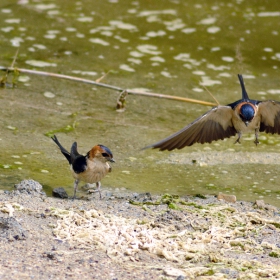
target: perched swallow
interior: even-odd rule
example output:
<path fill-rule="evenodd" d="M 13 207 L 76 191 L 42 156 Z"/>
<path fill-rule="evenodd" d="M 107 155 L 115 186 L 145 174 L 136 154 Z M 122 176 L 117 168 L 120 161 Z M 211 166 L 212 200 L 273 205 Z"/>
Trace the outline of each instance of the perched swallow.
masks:
<path fill-rule="evenodd" d="M 258 132 L 264 132 L 274 134 L 280 134 L 280 102 L 270 100 L 264 101 L 250 100 L 246 91 L 242 75 L 238 75 L 242 91 L 242 99 L 239 100 L 224 106 L 219 105 L 213 108 L 179 131 L 164 139 L 154 144 L 148 146 L 144 148 L 159 148 L 161 151 L 166 150 L 181 149 L 186 146 L 190 146 L 196 143 L 210 143 L 214 141 L 230 137 L 238 134 L 236 142 L 240 143 L 240 140 L 242 133 L 255 132 L 255 139 L 254 143 L 257 145 L 259 143 L 258 138 Z"/>
<path fill-rule="evenodd" d="M 77 148 L 77 142 L 73 142 L 70 153 L 62 146 L 55 135 L 51 138 L 58 146 L 61 152 L 69 162 L 73 177 L 75 178 L 74 189 L 74 199 L 75 199 L 78 186 L 79 182 L 83 181 L 87 183 L 96 183 L 97 189 L 99 193 L 101 199 L 101 191 L 100 193 L 101 185 L 101 179 L 109 172 L 111 172 L 111 167 L 108 162 L 114 162 L 113 155 L 109 148 L 105 146 L 101 145 L 96 145 L 84 156 L 78 153 Z"/>

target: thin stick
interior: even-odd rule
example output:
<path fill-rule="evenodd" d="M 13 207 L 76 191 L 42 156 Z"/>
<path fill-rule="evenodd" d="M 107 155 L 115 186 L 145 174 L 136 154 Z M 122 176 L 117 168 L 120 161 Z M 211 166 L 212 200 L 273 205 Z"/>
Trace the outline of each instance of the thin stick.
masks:
<path fill-rule="evenodd" d="M 19 48 L 18 48 L 16 52 L 15 56 L 11 65 L 11 68 L 13 68 L 15 63 L 18 56 Z M 8 69 L 7 73 L 9 71 Z"/>
<path fill-rule="evenodd" d="M 190 103 L 194 103 L 207 106 L 216 106 L 217 104 L 205 101 L 198 100 L 194 99 L 187 98 L 176 96 L 167 95 L 163 94 L 148 92 L 136 91 L 127 89 L 129 90 L 126 91 L 130 94 L 141 95 L 145 96 L 161 98 L 174 100 L 186 102 Z"/>
<path fill-rule="evenodd" d="M 217 105 L 220 105 L 219 101 L 215 98 L 213 94 L 203 85 L 202 85 L 206 91 L 210 94 L 212 98 L 216 101 Z"/>
<path fill-rule="evenodd" d="M 101 82 L 101 80 L 105 78 L 109 73 L 110 71 L 106 73 L 99 78 L 94 81 L 97 82 L 99 82 L 97 83 Z"/>
<path fill-rule="evenodd" d="M 101 83 L 86 79 L 71 76 L 53 73 L 33 70 L 19 68 L 7 67 L 1 67 L 0 65 L 0 70 L 6 71 L 10 72 L 17 71 L 21 73 L 32 74 L 52 77 L 64 79 L 90 84 L 97 86 L 106 88 L 121 92 L 125 90 L 129 94 L 136 95 L 140 95 L 150 97 L 154 97 L 174 100 L 192 103 L 194 103 L 207 106 L 216 106 L 217 104 L 210 102 L 193 99 L 175 96 L 160 94 L 156 93 L 152 93 L 140 91 L 125 89 L 107 84 Z"/>

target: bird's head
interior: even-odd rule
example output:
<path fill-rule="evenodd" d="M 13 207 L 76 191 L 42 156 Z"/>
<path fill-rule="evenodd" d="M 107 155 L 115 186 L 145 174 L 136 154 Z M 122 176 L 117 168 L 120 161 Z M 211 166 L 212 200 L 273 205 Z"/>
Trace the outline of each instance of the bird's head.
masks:
<path fill-rule="evenodd" d="M 247 127 L 250 122 L 251 122 L 255 115 L 256 111 L 254 105 L 249 103 L 244 103 L 240 108 L 240 110 L 239 115 L 242 120 L 245 124 Z"/>
<path fill-rule="evenodd" d="M 88 155 L 89 159 L 91 159 L 95 158 L 101 161 L 105 162 L 109 161 L 110 162 L 115 162 L 114 158 L 113 160 L 113 155 L 109 148 L 103 145 L 99 145 L 101 144 L 95 146 L 89 151 Z"/>

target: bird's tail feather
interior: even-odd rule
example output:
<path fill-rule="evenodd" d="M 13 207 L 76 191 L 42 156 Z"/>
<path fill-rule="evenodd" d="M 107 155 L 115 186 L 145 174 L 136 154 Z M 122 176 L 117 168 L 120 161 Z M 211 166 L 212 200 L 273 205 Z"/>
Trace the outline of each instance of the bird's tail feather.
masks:
<path fill-rule="evenodd" d="M 249 100 L 249 97 L 246 91 L 242 75 L 240 74 L 238 74 L 238 76 L 240 83 L 242 91 L 242 99 Z"/>
<path fill-rule="evenodd" d="M 69 152 L 61 145 L 56 136 L 55 134 L 52 138 L 51 136 L 51 138 L 57 145 L 60 149 L 61 153 L 64 155 L 67 160 L 68 160 L 69 164 L 71 164 L 71 157 Z"/>

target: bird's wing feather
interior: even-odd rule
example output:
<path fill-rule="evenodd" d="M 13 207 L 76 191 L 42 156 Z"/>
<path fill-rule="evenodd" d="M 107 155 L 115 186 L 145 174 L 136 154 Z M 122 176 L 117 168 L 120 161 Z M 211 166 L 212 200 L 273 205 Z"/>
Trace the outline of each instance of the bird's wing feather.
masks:
<path fill-rule="evenodd" d="M 72 163 L 72 168 L 74 172 L 78 174 L 84 172 L 87 168 L 87 164 L 86 157 L 82 155 L 80 155 L 74 159 Z"/>
<path fill-rule="evenodd" d="M 71 158 L 71 162 L 73 162 L 76 158 L 80 156 L 79 152 L 78 154 L 77 146 L 77 142 L 74 142 L 72 145 L 70 154 Z"/>
<path fill-rule="evenodd" d="M 230 106 L 219 106 L 215 107 L 194 121 L 190 124 L 179 131 L 168 137 L 154 144 L 148 146 L 144 148 L 158 148 L 161 150 L 166 150 L 181 149 L 186 146 L 190 146 L 196 143 L 210 143 L 213 141 L 221 139 L 228 138 L 235 135 L 237 132 L 233 126 L 232 121 L 232 117 L 233 111 Z"/>
<path fill-rule="evenodd" d="M 260 131 L 261 132 L 265 131 L 267 133 L 276 134 L 274 133 L 280 134 L 280 102 L 275 101 L 271 100 L 267 100 L 269 101 L 260 102 L 258 106 L 258 110 L 259 110 L 261 116 Z"/>
<path fill-rule="evenodd" d="M 77 142 L 75 142 L 72 144 L 71 151 L 71 160 L 72 168 L 74 171 L 74 172 L 78 174 L 84 172 L 87 168 L 87 164 L 86 157 L 78 153 L 77 146 Z"/>

